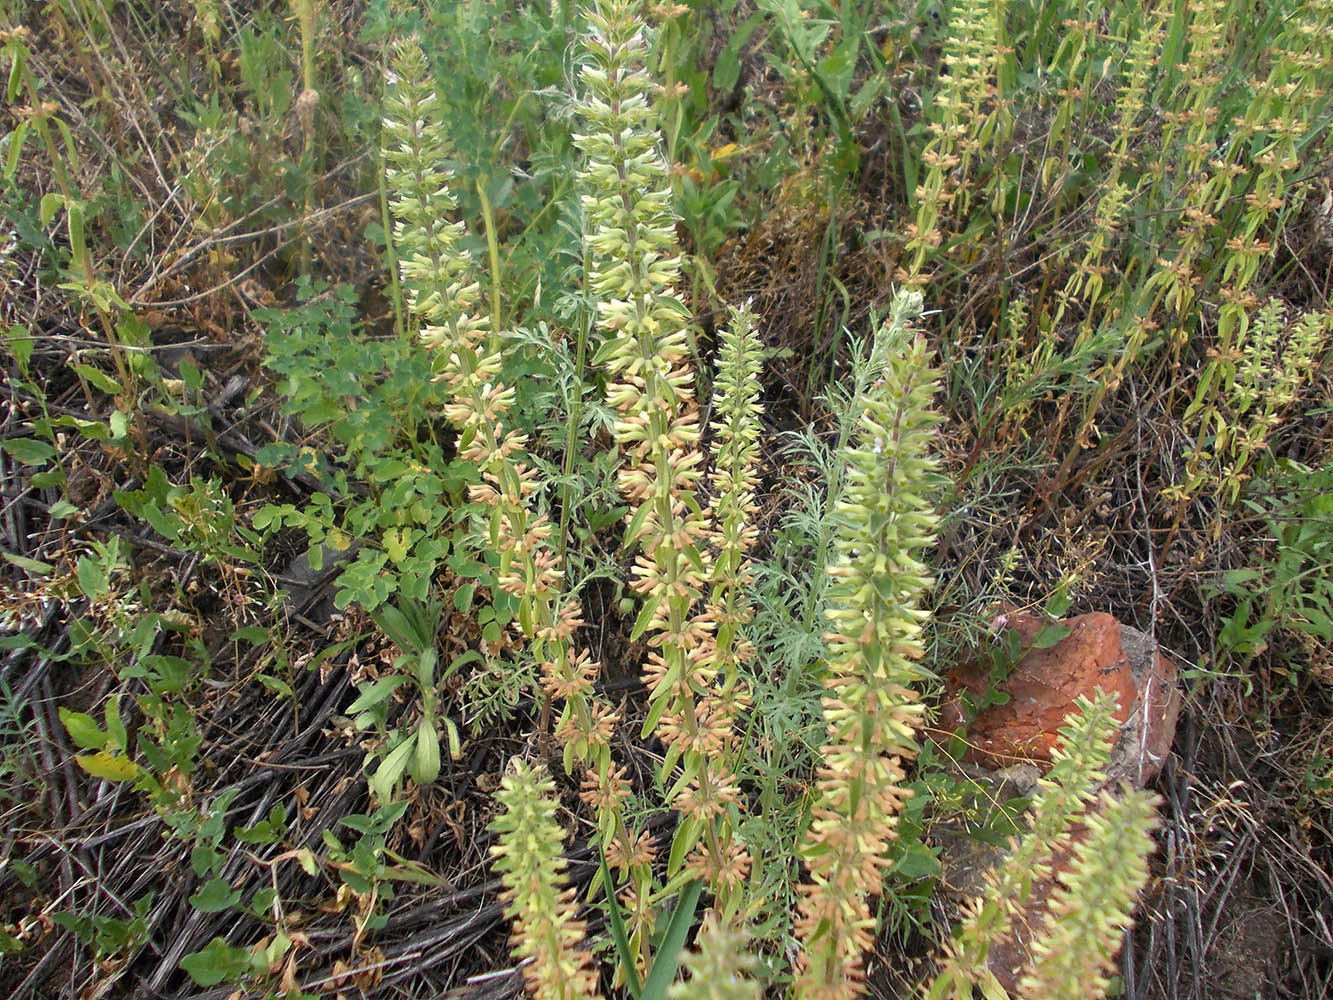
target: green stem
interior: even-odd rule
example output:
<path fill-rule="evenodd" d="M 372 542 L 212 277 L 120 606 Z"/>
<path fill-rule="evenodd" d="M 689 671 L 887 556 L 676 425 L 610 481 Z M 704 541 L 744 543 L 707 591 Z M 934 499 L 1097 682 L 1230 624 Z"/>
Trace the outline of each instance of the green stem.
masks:
<path fill-rule="evenodd" d="M 492 336 L 496 335 L 503 329 L 500 302 L 501 270 L 494 216 L 484 178 L 478 178 L 477 187 L 483 217 L 491 275 L 491 304 Z"/>
<path fill-rule="evenodd" d="M 594 311 L 584 309 L 578 331 L 576 342 L 576 356 L 572 391 L 574 396 L 570 402 L 562 467 L 562 479 L 560 489 L 560 526 L 557 538 L 557 555 L 559 564 L 564 570 L 567 552 L 571 511 L 571 484 L 576 453 L 584 386 L 583 375 L 585 369 L 587 344 L 590 329 L 594 321 Z M 591 274 L 592 262 L 585 242 L 582 274 Z"/>

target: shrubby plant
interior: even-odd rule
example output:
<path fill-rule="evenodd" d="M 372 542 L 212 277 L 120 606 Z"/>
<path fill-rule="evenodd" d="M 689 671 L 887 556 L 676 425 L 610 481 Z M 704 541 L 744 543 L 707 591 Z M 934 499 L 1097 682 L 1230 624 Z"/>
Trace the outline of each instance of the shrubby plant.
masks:
<path fill-rule="evenodd" d="M 451 399 L 444 411 L 459 433 L 459 456 L 481 472 L 468 492 L 500 557 L 496 585 L 517 601 L 517 622 L 534 652 L 566 773 L 579 779 L 604 865 L 592 888 L 605 892 L 618 957 L 617 978 L 637 996 L 664 992 L 702 888 L 709 911 L 690 988 L 753 995 L 752 963 L 741 958 L 754 884 L 764 884 L 741 824 L 748 684 L 752 656 L 748 552 L 754 541 L 758 349 L 753 316 L 737 309 L 722 336 L 713 393 L 710 464 L 696 404 L 666 165 L 660 152 L 643 24 L 634 2 L 603 0 L 587 11 L 582 44 L 577 144 L 587 157 L 580 182 L 588 287 L 596 307 L 594 364 L 604 367 L 626 505 L 624 547 L 634 560 L 630 585 L 641 601 L 631 638 L 648 637 L 646 736 L 654 734 L 666 750 L 657 775 L 661 806 L 676 812 L 677 826 L 666 861 L 626 809 L 631 787 L 610 746 L 618 715 L 594 689 L 599 667 L 578 646 L 579 602 L 567 583 L 526 434 L 509 423 L 514 397 L 503 358 L 520 339 L 488 323 L 449 189 L 448 157 L 419 50 L 408 40 L 398 47 L 389 162 L 402 283 Z M 876 939 L 872 899 L 888 889 L 884 880 L 923 707 L 919 600 L 931 581 L 919 558 L 932 539 L 932 400 L 938 379 L 912 326 L 923 308 L 920 293 L 900 293 L 876 337 L 846 436 L 832 459 L 842 483 L 830 529 L 832 586 L 807 600 L 829 625 L 819 652 L 825 732 L 799 850 L 807 875 L 800 891 L 796 996 L 822 997 L 858 992 L 863 958 Z M 539 996 L 584 996 L 596 990 L 572 897 L 560 873 L 561 841 L 550 780 L 517 760 L 505 780 L 496 848 L 530 988 Z M 1131 864 L 1114 880 L 1119 895 L 1107 905 L 1107 927 L 1125 919 L 1142 871 Z M 1071 777 L 1073 803 L 1089 792 L 1093 774 Z M 1074 890 L 1064 920 L 1086 916 Z M 674 900 L 670 927 L 657 928 L 657 912 Z M 1106 741 L 1105 719 L 1083 723 Z M 973 963 L 958 981 L 981 975 Z"/>

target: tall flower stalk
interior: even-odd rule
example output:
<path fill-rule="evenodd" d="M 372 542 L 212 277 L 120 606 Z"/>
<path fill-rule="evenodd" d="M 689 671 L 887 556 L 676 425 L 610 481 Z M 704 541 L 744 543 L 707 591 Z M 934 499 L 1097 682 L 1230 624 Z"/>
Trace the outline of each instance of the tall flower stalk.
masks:
<path fill-rule="evenodd" d="M 744 525 L 752 490 L 753 436 L 744 426 L 754 418 L 753 363 L 744 343 L 753 336 L 753 321 L 738 319 L 732 332 L 735 362 L 719 381 L 733 390 L 719 412 L 723 451 L 714 477 L 719 503 L 713 524 L 699 499 L 703 460 L 693 374 L 688 362 L 688 311 L 678 296 L 680 262 L 671 207 L 671 190 L 645 65 L 646 43 L 637 2 L 598 0 L 588 12 L 579 143 L 588 160 L 580 180 L 591 272 L 589 277 L 604 341 L 595 358 L 611 376 L 607 400 L 619 413 L 613 430 L 623 458 L 617 482 L 630 507 L 625 545 L 637 548 L 631 586 L 643 601 L 633 636 L 646 635 L 651 648 L 645 673 L 650 701 L 643 734 L 656 733 L 666 747 L 661 773 L 668 803 L 682 814 L 668 862 L 669 876 L 686 868 L 709 880 L 722 897 L 743 884 L 750 862 L 731 821 L 740 797 L 733 770 L 736 714 L 744 703 L 734 659 L 746 649 L 735 629 L 743 614 L 732 597 L 704 602 L 715 579 L 721 593 L 737 594 L 744 550 L 751 537 Z"/>
<path fill-rule="evenodd" d="M 490 826 L 498 835 L 498 842 L 492 849 L 505 889 L 502 896 L 515 928 L 514 956 L 526 960 L 523 973 L 530 993 L 545 1000 L 579 1000 L 598 996 L 597 976 L 590 952 L 582 947 L 586 927 L 577 917 L 573 888 L 568 887 L 562 853 L 563 834 L 555 819 L 555 789 L 550 777 L 515 758 L 495 795 L 503 810 Z"/>
<path fill-rule="evenodd" d="M 828 574 L 835 580 L 830 590 L 827 689 L 823 702 L 827 733 L 817 777 L 815 814 L 800 848 L 810 879 L 802 885 L 797 934 L 803 945 L 795 994 L 804 998 L 844 997 L 859 992 L 864 954 L 873 946 L 876 924 L 870 898 L 880 893 L 899 811 L 908 793 L 904 786 L 904 764 L 918 753 L 914 735 L 924 709 L 913 687 L 930 676 L 917 661 L 922 655 L 920 598 L 932 581 L 918 554 L 931 543 L 937 519 L 930 496 L 935 460 L 929 455 L 938 418 L 930 408 L 939 374 L 930 367 L 925 343 L 910 327 L 922 310 L 920 293 L 900 291 L 872 349 L 883 357 L 883 374 L 859 400 L 862 414 L 858 435 L 846 451 L 847 487 L 838 511 L 841 524 Z"/>
<path fill-rule="evenodd" d="M 1033 963 L 1022 979 L 1022 995 L 1036 997 L 1103 996 L 1108 986 L 1105 974 L 1132 913 L 1135 898 L 1147 879 L 1146 861 L 1153 847 L 1150 833 L 1156 822 L 1154 796 L 1144 791 L 1128 791 L 1121 801 L 1095 791 L 1104 780 L 1116 726 L 1114 698 L 1100 690 L 1091 702 L 1082 698 L 1061 729 L 1052 769 L 1040 781 L 1032 803 L 1030 828 L 1014 845 L 1009 857 L 990 874 L 987 890 L 975 903 L 949 947 L 938 974 L 926 994 L 927 1000 L 972 1000 L 974 984 L 995 981 L 986 964 L 992 948 L 1012 937 L 1037 877 L 1048 872 L 1054 855 L 1070 849 L 1074 824 L 1082 824 L 1089 832 L 1074 848 L 1069 867 L 1048 908 L 1051 918 L 1032 944 Z"/>

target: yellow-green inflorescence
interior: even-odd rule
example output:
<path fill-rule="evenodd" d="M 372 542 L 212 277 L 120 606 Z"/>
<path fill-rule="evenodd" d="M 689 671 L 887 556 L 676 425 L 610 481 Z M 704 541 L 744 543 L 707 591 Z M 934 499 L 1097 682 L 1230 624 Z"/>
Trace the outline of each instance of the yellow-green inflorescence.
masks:
<path fill-rule="evenodd" d="M 1154 846 L 1150 834 L 1155 823 L 1154 796 L 1144 792 L 1127 792 L 1120 801 L 1103 792 L 1096 810 L 1087 808 L 1097 799 L 1117 728 L 1114 698 L 1100 690 L 1091 702 L 1081 698 L 1062 728 L 1052 768 L 1040 781 L 1032 803 L 1030 828 L 1014 845 L 1009 856 L 990 874 L 988 890 L 976 901 L 953 941 L 927 994 L 928 1000 L 971 1000 L 974 984 L 995 981 L 986 964 L 992 947 L 1013 937 L 1036 878 L 1048 874 L 1054 855 L 1070 850 L 1076 823 L 1088 831 L 1074 848 L 1072 861 L 1048 908 L 1052 916 L 1031 948 L 1035 960 L 1024 981 L 1023 997 L 1103 996 L 1107 985 L 1103 975 L 1129 922 L 1135 898 L 1147 879 L 1146 860 Z M 1066 945 L 1084 949 L 1081 953 L 1061 954 Z"/>
<path fill-rule="evenodd" d="M 1084 817 L 1085 834 L 1075 845 L 1071 862 L 1047 904 L 1047 926 L 1032 946 L 1033 964 L 1018 986 L 1021 996 L 1037 1000 L 1078 1000 L 1090 996 L 1106 996 L 1111 988 L 1115 959 L 1130 923 L 1138 895 L 1149 878 L 1148 859 L 1155 847 L 1152 832 L 1157 824 L 1156 795 L 1143 790 L 1129 790 L 1119 799 L 1104 791 Z"/>
<path fill-rule="evenodd" d="M 757 356 L 753 319 L 743 311 L 733 314 L 731 329 L 723 334 L 714 427 L 720 447 L 709 483 L 714 505 L 708 510 L 699 501 L 704 471 L 699 419 L 689 358 L 688 311 L 676 293 L 681 276 L 667 164 L 661 151 L 657 116 L 651 103 L 652 83 L 645 70 L 646 42 L 637 4 L 626 0 L 598 0 L 587 13 L 578 143 L 588 160 L 580 179 L 593 292 L 603 341 L 595 359 L 609 372 L 608 402 L 618 411 L 614 432 L 623 457 L 618 483 L 630 507 L 625 545 L 637 548 L 631 585 L 644 601 L 634 632 L 648 637 L 650 649 L 645 675 L 650 697 L 645 733 L 654 732 L 667 748 L 661 774 L 668 804 L 682 814 L 667 866 L 670 877 L 685 871 L 706 879 L 724 911 L 748 875 L 751 859 L 734 831 L 740 795 L 734 774 L 737 715 L 747 702 L 737 666 L 751 649 L 738 630 L 748 616 L 743 597 L 745 552 L 754 536 L 746 521 L 752 508 L 757 429 Z M 648 858 L 617 858 L 623 868 Z"/>
<path fill-rule="evenodd" d="M 834 580 L 830 592 L 827 689 L 824 704 L 827 735 L 818 772 L 814 815 L 800 848 L 810 876 L 802 886 L 797 934 L 803 945 L 795 993 L 800 997 L 842 997 L 858 994 L 864 954 L 874 943 L 876 920 L 870 898 L 880 893 L 899 808 L 906 796 L 903 765 L 918 752 L 914 737 L 923 709 L 914 687 L 930 675 L 920 664 L 922 611 L 917 603 L 932 581 L 918 555 L 932 542 L 936 519 L 932 499 L 935 462 L 930 453 L 938 420 L 931 408 L 939 374 L 931 368 L 926 345 L 910 326 L 921 313 L 921 294 L 900 291 L 874 342 L 883 374 L 858 401 L 862 412 L 857 435 L 846 451 L 847 487 L 838 508 L 839 530 L 829 574 Z"/>
<path fill-rule="evenodd" d="M 538 475 L 527 458 L 525 434 L 504 427 L 515 393 L 501 381 L 503 348 L 508 338 L 489 329 L 473 264 L 460 247 L 463 225 L 447 221 L 456 204 L 449 190 L 448 151 L 441 136 L 436 97 L 419 47 L 409 40 L 399 45 L 394 68 L 396 77 L 386 98 L 386 161 L 396 223 L 395 238 L 410 306 L 423 324 L 422 341 L 437 349 L 439 376 L 449 386 L 452 398 L 444 413 L 459 430 L 458 456 L 478 467 L 482 481 L 470 488 L 469 499 L 490 512 L 487 528 L 490 544 L 499 557 L 498 586 L 518 599 L 518 619 L 541 669 L 545 693 L 561 711 L 556 730 L 564 746 L 566 772 L 575 773 L 577 764 L 589 770 L 584 797 L 594 805 L 603 836 L 624 836 L 618 822 L 618 805 L 628 793 L 627 782 L 612 764 L 609 746 L 615 711 L 592 690 L 600 666 L 574 644 L 575 632 L 582 620 L 578 598 L 565 592 L 564 573 L 552 545 L 553 526 L 548 514 L 537 509 Z"/>
<path fill-rule="evenodd" d="M 513 954 L 525 962 L 523 969 L 529 993 L 544 1000 L 576 1000 L 598 996 L 597 976 L 591 953 L 583 947 L 585 924 L 576 917 L 577 902 L 564 874 L 563 833 L 555 818 L 557 808 L 554 784 L 546 774 L 514 758 L 495 797 L 503 809 L 490 826 L 499 839 L 491 851 L 505 887 L 502 897 L 514 926 Z"/>
<path fill-rule="evenodd" d="M 747 950 L 748 941 L 744 932 L 719 922 L 716 913 L 708 913 L 701 926 L 696 939 L 696 950 L 685 956 L 683 963 L 690 974 L 673 985 L 668 992 L 668 1000 L 759 1000 L 762 994 L 761 987 L 754 977 L 758 960 Z"/>

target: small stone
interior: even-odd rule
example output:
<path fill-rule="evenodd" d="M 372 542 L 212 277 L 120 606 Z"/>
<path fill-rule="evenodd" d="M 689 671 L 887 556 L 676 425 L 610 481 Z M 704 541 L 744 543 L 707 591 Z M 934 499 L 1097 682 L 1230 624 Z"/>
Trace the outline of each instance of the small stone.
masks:
<path fill-rule="evenodd" d="M 1060 622 L 1070 633 L 1047 649 L 1034 648 L 1034 640 L 1049 624 L 1042 616 L 1013 611 L 1002 616 L 1003 627 L 1016 633 L 1025 652 L 998 689 L 1009 696 L 1004 704 L 988 705 L 967 723 L 963 695 L 984 696 L 991 682 L 990 658 L 980 657 L 958 666 L 946 676 L 946 693 L 940 709 L 939 731 L 950 735 L 965 724 L 968 744 L 963 761 L 995 769 L 1029 762 L 1046 771 L 1058 741 L 1058 731 L 1080 697 L 1091 698 L 1099 688 L 1112 694 L 1118 702 L 1115 717 L 1122 727 L 1108 770 L 1109 780 L 1128 780 L 1140 788 L 1157 776 L 1172 742 L 1180 701 L 1175 668 L 1147 636 L 1104 613 L 1091 613 Z"/>

